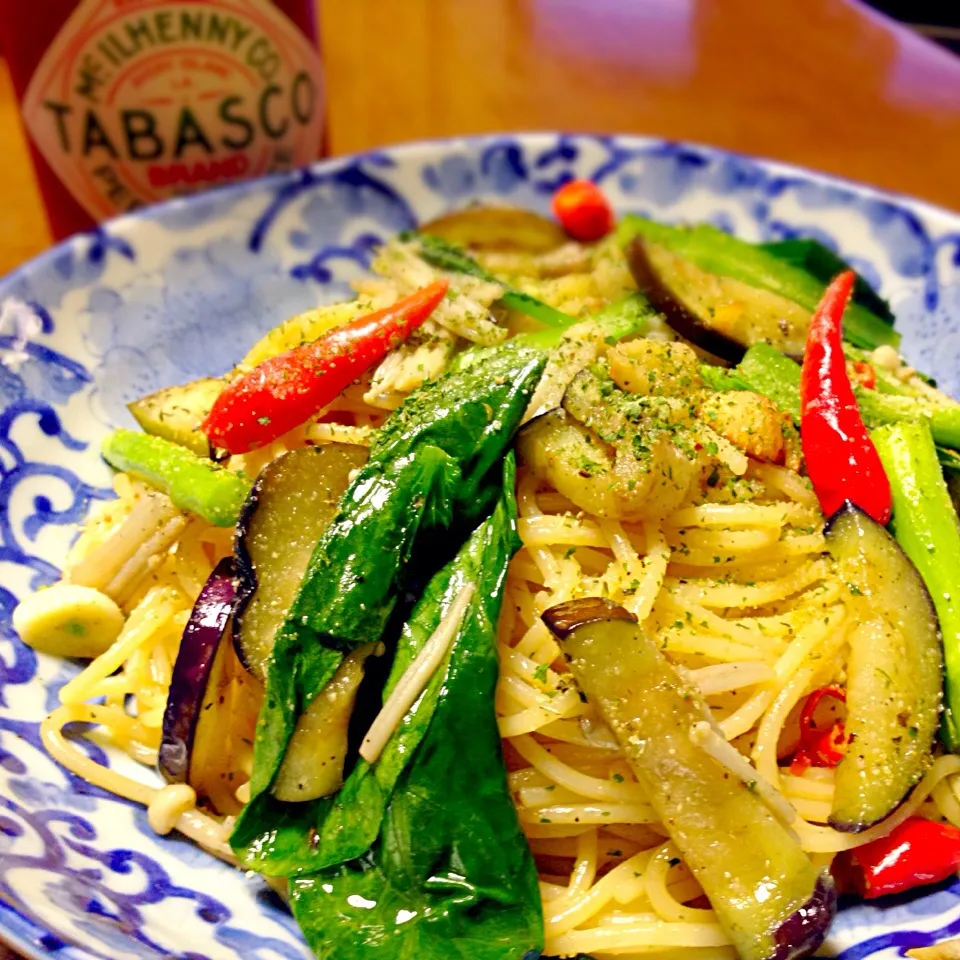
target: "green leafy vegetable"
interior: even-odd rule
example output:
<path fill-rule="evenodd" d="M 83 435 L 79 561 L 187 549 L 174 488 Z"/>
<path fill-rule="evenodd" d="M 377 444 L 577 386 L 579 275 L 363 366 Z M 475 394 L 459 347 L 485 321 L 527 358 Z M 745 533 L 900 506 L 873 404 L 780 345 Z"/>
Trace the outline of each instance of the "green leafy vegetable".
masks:
<path fill-rule="evenodd" d="M 329 841 L 349 861 L 294 880 L 290 886 L 294 914 L 311 947 L 322 960 L 372 956 L 386 960 L 447 960 L 451 955 L 486 960 L 517 960 L 542 948 L 543 934 L 536 868 L 517 819 L 507 784 L 493 704 L 498 671 L 495 630 L 509 558 L 518 547 L 512 461 L 505 472 L 503 496 L 493 515 L 473 535 L 453 563 L 436 577 L 415 611 L 401 645 L 390 681 L 395 683 L 465 581 L 474 580 L 478 587 L 453 645 L 446 668 L 438 671 L 421 701 L 425 715 L 408 716 L 377 764 L 350 780 L 375 785 L 370 795 L 358 790 L 344 800 L 343 818 Z"/>
<path fill-rule="evenodd" d="M 594 334 L 598 334 L 603 342 L 610 344 L 644 332 L 654 314 L 653 308 L 642 294 L 635 291 L 608 305 L 593 315 L 580 320 L 572 318 L 566 327 L 553 327 L 539 331 L 520 334 L 503 344 L 490 347 L 475 346 L 458 354 L 453 362 L 453 369 L 464 370 L 485 362 L 502 351 L 523 348 L 530 348 L 553 352 L 587 343 L 595 339 Z M 562 358 L 551 356 L 549 363 L 553 364 L 561 362 Z"/>
<path fill-rule="evenodd" d="M 416 391 L 399 407 L 378 432 L 370 453 L 370 464 L 395 462 L 414 455 L 423 446 L 432 445 L 444 450 L 457 464 L 459 475 L 455 494 L 457 511 L 466 511 L 472 522 L 489 512 L 494 499 L 490 496 L 481 504 L 476 499 L 494 466 L 500 462 L 517 427 L 517 417 L 522 414 L 522 402 L 536 386 L 545 363 L 541 352 L 520 346 L 491 355 L 481 368 L 451 372 Z M 499 470 L 489 493 L 495 496 L 499 488 Z"/>
<path fill-rule="evenodd" d="M 713 364 L 703 363 L 699 368 L 702 379 L 709 388 L 718 391 L 750 389 L 749 385 L 737 375 L 736 370 L 718 366 Z"/>
<path fill-rule="evenodd" d="M 413 755 L 433 715 L 445 671 L 439 669 L 372 766 L 361 758 L 337 795 L 314 803 L 281 805 L 271 799 L 277 817 L 264 817 L 268 827 L 246 845 L 256 851 L 246 865 L 282 877 L 312 871 L 361 857 L 375 841 L 387 802 L 403 769 Z M 403 628 L 383 695 L 385 702 L 416 655 L 444 617 L 463 585 L 471 582 L 478 585 L 467 611 L 461 632 L 467 629 L 495 633 L 501 601 L 505 566 L 517 545 L 510 540 L 513 524 L 500 505 L 497 513 L 474 532 L 452 562 L 432 578 Z M 513 489 L 515 471 L 512 452 L 507 459 L 503 486 Z"/>
<path fill-rule="evenodd" d="M 460 590 L 469 582 L 478 586 L 464 616 L 458 638 L 466 634 L 493 637 L 496 631 L 508 561 L 519 546 L 510 505 L 501 502 L 494 515 L 474 532 L 452 562 L 432 578 L 401 633 L 396 654 L 383 694 L 385 702 L 433 631 L 443 620 Z M 359 858 L 375 841 L 385 806 L 400 775 L 419 745 L 434 714 L 445 672 L 438 669 L 421 698 L 415 703 L 373 766 L 361 759 L 337 798 L 321 832 L 320 849 L 330 865 Z M 512 452 L 505 465 L 504 488 L 512 491 L 516 476 Z"/>
<path fill-rule="evenodd" d="M 420 255 L 435 267 L 449 272 L 466 274 L 489 282 L 499 282 L 490 272 L 486 270 L 462 248 L 438 236 L 410 231 L 399 236 L 401 240 L 418 242 L 420 246 Z"/>
<path fill-rule="evenodd" d="M 853 269 L 848 262 L 819 242 L 808 238 L 787 240 L 760 244 L 760 248 L 783 261 L 804 269 L 818 279 L 825 286 L 841 272 Z M 855 270 L 856 278 L 853 294 L 853 301 L 861 305 L 886 323 L 893 325 L 895 318 L 886 300 L 879 296 L 866 279 Z"/>
<path fill-rule="evenodd" d="M 276 803 L 269 792 L 298 718 L 331 678 L 345 653 L 362 643 L 379 640 L 403 586 L 407 564 L 421 530 L 450 527 L 454 517 L 472 522 L 487 512 L 499 489 L 499 470 L 491 487 L 490 470 L 502 459 L 544 366 L 542 354 L 522 349 L 505 352 L 477 370 L 450 374 L 421 388 L 398 409 L 377 436 L 368 463 L 357 475 L 341 502 L 341 508 L 320 539 L 284 625 L 278 631 L 257 730 L 250 802 L 245 808 L 230 840 L 239 857 L 250 867 L 269 872 L 274 849 L 265 834 L 301 824 L 304 813 L 294 804 Z"/>
<path fill-rule="evenodd" d="M 762 246 L 749 243 L 726 233 L 708 224 L 678 227 L 663 224 L 634 215 L 626 215 L 618 227 L 619 238 L 623 247 L 637 235 L 665 247 L 705 271 L 734 279 L 779 295 L 791 300 L 812 313 L 822 297 L 826 284 L 806 267 L 780 258 Z M 872 348 L 884 343 L 896 345 L 900 337 L 885 320 L 859 303 L 853 303 L 847 309 L 844 320 L 846 338 L 859 347 Z"/>
<path fill-rule="evenodd" d="M 503 285 L 502 281 L 486 270 L 462 249 L 437 236 L 410 232 L 402 235 L 401 239 L 419 241 L 419 255 L 436 268 L 450 272 L 466 274 L 486 281 Z M 558 327 L 568 326 L 575 319 L 528 294 L 508 287 L 501 300 L 505 306 L 531 317 L 549 326 Z"/>

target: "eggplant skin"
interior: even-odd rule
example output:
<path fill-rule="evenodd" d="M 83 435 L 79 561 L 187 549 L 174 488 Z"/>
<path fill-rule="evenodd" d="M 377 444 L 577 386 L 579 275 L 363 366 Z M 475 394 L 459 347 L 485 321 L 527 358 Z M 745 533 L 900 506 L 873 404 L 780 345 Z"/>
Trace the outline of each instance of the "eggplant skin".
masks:
<path fill-rule="evenodd" d="M 779 294 L 736 278 L 706 270 L 669 247 L 638 237 L 629 242 L 625 250 L 630 268 L 641 292 L 661 311 L 672 328 L 696 346 L 722 359 L 739 362 L 747 348 L 758 342 L 765 342 L 791 357 L 801 359 L 804 351 L 811 315 L 807 309 Z"/>
<path fill-rule="evenodd" d="M 832 878 L 825 870 L 820 876 L 810 899 L 800 907 L 773 932 L 776 950 L 770 960 L 798 960 L 814 953 L 822 943 L 836 913 L 837 905 L 837 892 Z"/>
<path fill-rule="evenodd" d="M 940 631 L 933 601 L 919 572 L 891 534 L 848 500 L 829 520 L 824 529 L 827 548 L 851 594 L 849 599 L 855 623 L 849 635 L 850 651 L 846 682 L 848 747 L 836 770 L 835 788 L 829 823 L 838 831 L 858 833 L 883 820 L 897 808 L 928 767 L 939 721 L 943 666 Z"/>
<path fill-rule="evenodd" d="M 440 237 L 445 240 L 477 251 L 523 252 L 535 255 L 549 252 L 566 243 L 569 239 L 556 222 L 531 211 L 519 208 L 484 205 L 475 205 L 447 213 L 420 226 L 420 232 Z"/>
<path fill-rule="evenodd" d="M 238 603 L 233 620 L 234 646 L 244 668 L 259 680 L 264 680 L 276 635 L 296 594 L 316 543 L 335 514 L 342 496 L 348 487 L 351 471 L 364 465 L 368 456 L 365 448 L 342 444 L 327 444 L 289 451 L 266 466 L 258 477 L 241 510 L 233 543 L 239 576 Z M 254 600 L 261 585 L 270 602 L 266 604 Z"/>
<path fill-rule="evenodd" d="M 865 519 L 873 524 L 877 522 L 869 518 L 852 500 L 848 499 L 825 520 L 823 531 L 825 538 L 838 533 L 841 526 L 854 518 Z M 891 540 L 896 544 L 898 551 L 910 562 L 899 546 L 891 535 Z M 932 600 L 928 601 L 932 612 L 933 610 Z"/>
<path fill-rule="evenodd" d="M 210 451 L 209 441 L 200 428 L 200 424 L 209 412 L 218 396 L 224 388 L 224 380 L 216 378 L 203 378 L 183 385 L 168 387 L 133 401 L 127 405 L 131 414 L 145 432 L 179 444 L 188 448 L 199 456 L 206 457 Z"/>
<path fill-rule="evenodd" d="M 626 251 L 628 264 L 639 289 L 664 316 L 669 326 L 682 337 L 709 353 L 732 363 L 740 362 L 747 348 L 708 326 L 676 299 L 653 266 L 648 256 L 644 242 L 639 238 L 634 238 L 628 245 Z"/>
<path fill-rule="evenodd" d="M 572 631 L 585 624 L 601 620 L 623 620 L 637 623 L 637 617 L 621 606 L 606 598 L 590 597 L 560 603 L 548 609 L 540 616 L 544 623 L 559 640 L 566 639 Z"/>
<path fill-rule="evenodd" d="M 158 753 L 158 768 L 169 783 L 183 783 L 188 779 L 191 754 L 204 696 L 216 655 L 236 600 L 235 566 L 232 557 L 220 561 L 202 589 L 183 632 L 180 648 L 173 669 L 169 693 L 162 723 L 161 743 Z"/>

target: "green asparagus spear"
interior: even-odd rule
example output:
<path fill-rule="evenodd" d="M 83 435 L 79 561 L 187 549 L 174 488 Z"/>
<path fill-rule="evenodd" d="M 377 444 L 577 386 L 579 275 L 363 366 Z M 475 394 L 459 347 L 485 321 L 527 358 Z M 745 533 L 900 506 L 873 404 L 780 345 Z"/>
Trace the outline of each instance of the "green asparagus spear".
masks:
<path fill-rule="evenodd" d="M 869 425 L 914 421 L 927 423 L 936 443 L 955 449 L 960 448 L 960 405 L 936 406 L 911 397 L 899 396 L 858 388 L 855 392 L 864 421 Z"/>
<path fill-rule="evenodd" d="M 108 436 L 102 446 L 102 455 L 115 469 L 132 473 L 166 493 L 178 507 L 195 513 L 217 526 L 233 526 L 253 483 L 244 474 L 228 471 L 178 444 L 156 436 L 120 428 Z"/>
<path fill-rule="evenodd" d="M 748 385 L 749 389 L 768 397 L 783 411 L 790 414 L 798 424 L 800 419 L 800 398 L 799 394 L 800 374 L 800 365 L 774 348 L 766 344 L 757 344 L 750 348 L 736 369 L 737 375 Z"/>
<path fill-rule="evenodd" d="M 854 391 L 865 423 L 871 427 L 900 422 L 927 422 L 936 443 L 947 448 L 960 448 L 960 404 L 948 403 L 936 404 L 922 398 L 888 393 L 855 386 Z M 800 365 L 767 344 L 757 344 L 750 348 L 733 373 L 747 388 L 768 397 L 798 422 L 800 415 L 799 384 L 800 380 Z M 732 388 L 737 386 L 737 381 L 730 381 Z"/>
<path fill-rule="evenodd" d="M 871 434 L 890 482 L 893 502 L 892 530 L 904 551 L 916 566 L 928 588 L 938 616 L 943 640 L 945 668 L 945 710 L 940 734 L 945 744 L 952 751 L 960 751 L 960 525 L 946 486 L 929 427 L 923 423 L 899 423 L 876 428 Z"/>

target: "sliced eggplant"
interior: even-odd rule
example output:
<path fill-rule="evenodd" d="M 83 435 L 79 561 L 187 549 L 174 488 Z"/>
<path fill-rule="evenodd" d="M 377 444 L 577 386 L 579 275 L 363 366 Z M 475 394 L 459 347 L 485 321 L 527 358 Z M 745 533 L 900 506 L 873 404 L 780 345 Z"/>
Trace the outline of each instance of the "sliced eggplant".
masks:
<path fill-rule="evenodd" d="M 287 802 L 307 801 L 330 795 L 342 787 L 344 764 L 348 746 L 348 732 L 358 689 L 364 676 L 365 662 L 377 645 L 367 643 L 346 657 L 331 680 L 300 717 L 273 785 L 272 793 L 279 800 Z"/>
<path fill-rule="evenodd" d="M 284 620 L 299 587 L 317 541 L 336 512 L 339 502 L 349 483 L 351 473 L 366 462 L 369 452 L 363 447 L 346 444 L 327 444 L 290 451 L 273 461 L 261 472 L 242 510 L 235 537 L 235 553 L 240 577 L 238 607 L 233 623 L 233 635 L 238 654 L 249 671 L 262 683 L 273 648 L 276 632 Z"/>
<path fill-rule="evenodd" d="M 626 247 L 628 263 L 640 290 L 665 317 L 669 325 L 679 334 L 700 348 L 731 362 L 738 362 L 749 347 L 758 342 L 768 343 L 787 355 L 797 358 L 802 357 L 811 315 L 804 307 L 774 292 L 756 287 L 734 278 L 710 273 L 664 246 L 636 237 Z"/>
<path fill-rule="evenodd" d="M 845 756 L 837 768 L 836 784 L 830 822 L 836 829 L 858 833 L 892 813 L 929 765 L 941 707 L 942 657 L 939 627 L 933 603 L 918 571 L 887 530 L 849 502 L 829 520 L 825 531 L 828 551 L 838 563 L 841 576 L 848 586 L 858 623 L 850 636 L 851 654 L 848 668 L 846 731 L 850 739 Z"/>
<path fill-rule="evenodd" d="M 718 919 L 743 960 L 791 960 L 809 955 L 819 946 L 835 913 L 836 895 L 829 875 L 816 869 L 789 830 L 777 819 L 749 784 L 734 776 L 701 747 L 692 736 L 695 725 L 709 721 L 710 711 L 697 690 L 682 679 L 634 619 L 609 601 L 591 598 L 562 604 L 546 611 L 542 617 L 557 637 L 580 688 L 610 726 L 653 807 L 709 899 Z"/>
<path fill-rule="evenodd" d="M 158 761 L 161 772 L 168 782 L 186 782 L 222 815 L 235 815 L 242 807 L 235 794 L 247 777 L 242 771 L 249 769 L 256 722 L 263 696 L 262 686 L 244 670 L 236 655 L 227 624 L 236 602 L 236 580 L 232 558 L 222 560 L 203 588 L 184 631 L 173 673 L 163 723 Z"/>
<path fill-rule="evenodd" d="M 443 215 L 420 226 L 420 232 L 440 237 L 450 242 L 478 251 L 521 252 L 540 254 L 548 252 L 566 243 L 568 238 L 556 222 L 531 211 L 509 207 L 476 205 Z"/>
<path fill-rule="evenodd" d="M 159 768 L 168 782 L 187 782 L 195 736 L 210 679 L 225 630 L 236 603 L 236 586 L 235 567 L 232 558 L 225 558 L 217 566 L 201 590 L 184 630 L 173 672 L 162 725 L 162 734 L 158 757 Z"/>
<path fill-rule="evenodd" d="M 263 697 L 263 686 L 242 667 L 227 629 L 221 639 L 207 683 L 196 727 L 190 758 L 187 782 L 222 815 L 238 814 L 242 806 L 235 792 L 246 780 L 252 757 L 256 723 Z"/>
<path fill-rule="evenodd" d="M 826 281 L 819 271 L 825 268 L 822 263 L 811 271 L 809 262 L 802 266 L 779 257 L 764 246 L 747 242 L 705 223 L 688 226 L 671 226 L 628 213 L 619 223 L 618 234 L 625 249 L 636 236 L 646 242 L 662 246 L 707 273 L 708 277 L 718 276 L 743 282 L 751 290 L 764 290 L 784 298 L 812 315 L 823 296 Z M 855 346 L 870 350 L 884 343 L 896 346 L 900 338 L 888 320 L 876 314 L 856 300 L 847 306 L 844 317 L 844 338 Z M 829 280 L 835 273 L 827 267 Z"/>
<path fill-rule="evenodd" d="M 168 387 L 132 402 L 127 406 L 130 412 L 145 432 L 182 445 L 201 456 L 209 456 L 209 440 L 199 427 L 209 413 L 215 400 L 224 388 L 224 381 L 216 378 L 204 378 L 183 385 Z"/>

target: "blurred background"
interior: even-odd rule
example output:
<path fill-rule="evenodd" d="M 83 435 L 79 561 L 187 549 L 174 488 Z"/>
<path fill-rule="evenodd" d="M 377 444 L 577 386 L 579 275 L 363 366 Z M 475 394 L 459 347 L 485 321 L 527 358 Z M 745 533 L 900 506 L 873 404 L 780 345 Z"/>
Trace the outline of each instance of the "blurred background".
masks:
<path fill-rule="evenodd" d="M 960 55 L 960 8 L 954 3 L 931 2 L 931 0 L 881 0 L 870 5 L 908 25 L 917 32 Z"/>
<path fill-rule="evenodd" d="M 809 166 L 960 209 L 956 151 L 960 138 L 960 18 L 957 4 L 884 1 L 870 6 L 854 0 L 499 0 L 319 0 L 319 46 L 326 78 L 326 108 L 323 137 L 314 151 L 338 154 L 419 138 L 510 130 L 550 129 L 640 133 L 693 140 Z M 52 239 L 20 116 L 18 95 L 5 62 L 0 62 L 0 274 L 47 247 Z M 5 37 L 4 53 L 19 63 L 25 38 L 22 17 L 15 33 Z M 34 7 L 23 0 L 0 0 L 7 24 L 16 19 L 11 11 Z"/>

